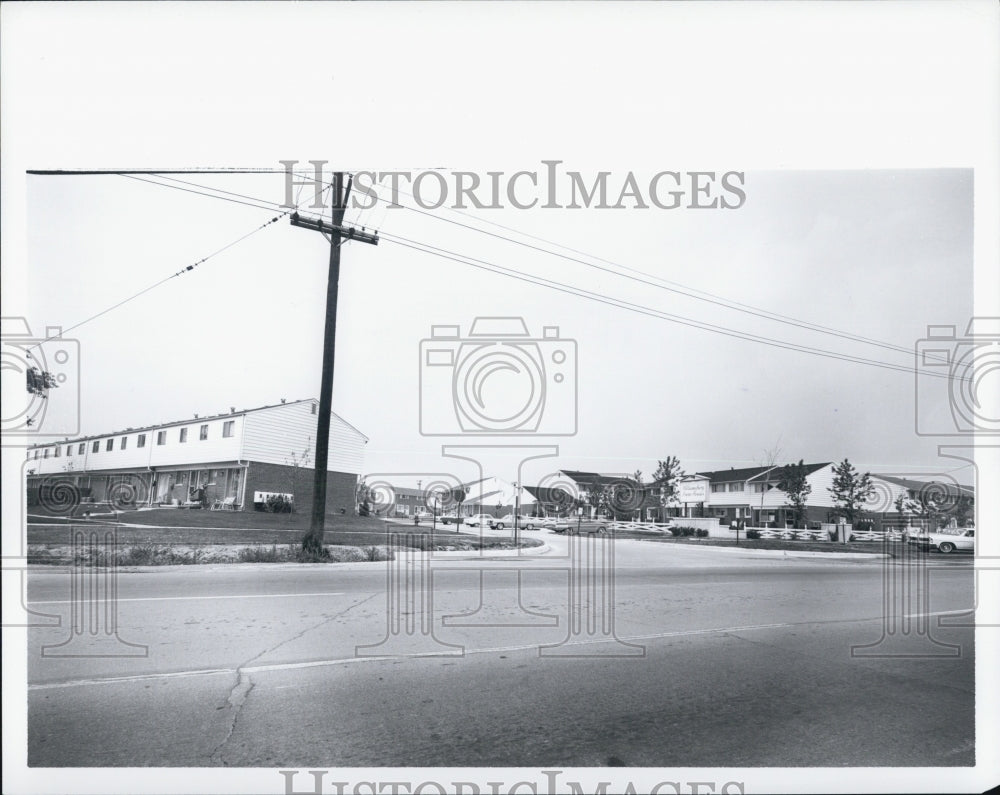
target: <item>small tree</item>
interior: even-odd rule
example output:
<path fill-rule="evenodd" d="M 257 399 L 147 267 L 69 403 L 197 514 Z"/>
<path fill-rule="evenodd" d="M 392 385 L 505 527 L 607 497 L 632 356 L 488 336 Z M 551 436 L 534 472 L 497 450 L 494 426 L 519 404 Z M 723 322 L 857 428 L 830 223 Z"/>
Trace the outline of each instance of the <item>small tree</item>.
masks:
<path fill-rule="evenodd" d="M 356 490 L 356 500 L 358 507 L 358 512 L 360 516 L 366 517 L 371 515 L 371 489 L 367 484 L 365 479 L 361 478 L 358 483 Z"/>
<path fill-rule="evenodd" d="M 308 466 L 311 461 L 311 453 L 310 448 L 311 436 L 307 441 L 307 446 L 299 455 L 294 451 L 290 453 L 290 459 L 286 459 L 286 464 L 290 463 L 293 468 L 291 478 L 291 491 L 293 498 L 290 504 L 290 511 L 295 512 L 295 498 L 298 496 L 297 491 L 297 481 L 300 468 Z"/>
<path fill-rule="evenodd" d="M 587 488 L 586 504 L 593 508 L 595 513 L 606 508 L 611 502 L 612 496 L 606 486 L 602 484 L 598 476 L 592 479 Z"/>
<path fill-rule="evenodd" d="M 853 525 L 861 512 L 862 507 L 874 490 L 869 473 L 859 474 L 846 457 L 842 462 L 834 466 L 834 474 L 833 485 L 828 490 L 833 498 L 835 504 L 834 513 L 845 518 L 848 523 Z"/>
<path fill-rule="evenodd" d="M 659 460 L 657 467 L 653 474 L 654 485 L 658 487 L 661 506 L 665 511 L 676 498 L 678 493 L 678 483 L 685 475 L 678 458 L 674 456 L 669 456 L 664 460 Z"/>
<path fill-rule="evenodd" d="M 780 470 L 777 488 L 786 494 L 786 503 L 792 507 L 793 523 L 796 528 L 805 528 L 806 503 L 812 489 L 807 479 L 807 470 L 802 459 L 796 464 L 788 464 Z"/>

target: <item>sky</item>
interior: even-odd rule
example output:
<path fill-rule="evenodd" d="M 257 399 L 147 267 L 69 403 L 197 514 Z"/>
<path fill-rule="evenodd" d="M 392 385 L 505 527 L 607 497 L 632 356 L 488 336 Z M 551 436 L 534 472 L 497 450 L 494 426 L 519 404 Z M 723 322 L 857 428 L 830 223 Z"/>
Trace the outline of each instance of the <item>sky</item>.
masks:
<path fill-rule="evenodd" d="M 347 218 L 386 233 L 377 247 L 352 241 L 342 247 L 333 409 L 369 437 L 365 473 L 451 472 L 457 464 L 441 458 L 441 445 L 479 443 L 467 436 L 432 437 L 421 435 L 421 400 L 449 404 L 452 394 L 421 393 L 421 345 L 435 325 L 457 325 L 466 339 L 476 317 L 520 316 L 533 338 L 555 325 L 561 339 L 575 341 L 577 389 L 557 392 L 549 381 L 539 435 L 522 443 L 560 444 L 559 456 L 532 466 L 650 474 L 662 457 L 678 456 L 687 472 L 760 463 L 777 447 L 778 462 L 850 460 L 871 471 L 938 474 L 935 442 L 914 434 L 912 352 L 930 324 L 965 325 L 972 312 L 972 172 L 966 169 L 742 172 L 743 205 L 729 209 L 675 208 L 604 208 L 454 209 L 454 190 L 442 208 L 421 211 L 413 195 L 397 194 L 403 208 L 388 208 L 388 179 L 377 203 L 359 195 Z M 29 176 L 27 186 L 29 322 L 33 329 L 59 324 L 80 344 L 80 431 L 97 433 L 319 395 L 328 247 L 324 237 L 282 218 L 188 272 L 183 269 L 273 219 L 279 210 L 236 204 L 233 193 L 280 205 L 286 199 L 286 174 Z M 721 334 L 484 270 L 402 246 L 398 239 L 412 240 L 610 298 L 735 332 L 895 365 L 895 370 L 806 353 Z M 609 186 L 621 185 L 631 171 L 645 187 L 658 167 L 653 162 L 610 172 Z M 515 479 L 507 454 L 484 453 L 486 473 Z M 893 350 L 803 328 L 803 322 L 899 347 Z M 522 376 L 499 375 L 491 388 L 520 393 Z M 291 187 L 304 213 L 311 213 L 312 185 Z M 183 274 L 104 314 L 98 314 L 177 271 Z M 436 182 L 421 178 L 420 202 L 437 203 Z M 600 163 L 561 164 L 596 180 Z M 555 183 L 559 204 L 573 204 L 567 179 Z M 460 167 L 484 176 L 497 166 L 486 162 Z M 576 434 L 554 438 L 543 431 L 570 428 L 576 412 Z M 777 312 L 793 322 L 777 322 L 760 314 Z M 542 162 L 525 162 L 523 169 L 542 173 Z M 714 188 L 733 205 L 741 196 Z M 946 405 L 946 388 L 934 397 Z M 452 184 L 453 170 L 439 171 Z"/>

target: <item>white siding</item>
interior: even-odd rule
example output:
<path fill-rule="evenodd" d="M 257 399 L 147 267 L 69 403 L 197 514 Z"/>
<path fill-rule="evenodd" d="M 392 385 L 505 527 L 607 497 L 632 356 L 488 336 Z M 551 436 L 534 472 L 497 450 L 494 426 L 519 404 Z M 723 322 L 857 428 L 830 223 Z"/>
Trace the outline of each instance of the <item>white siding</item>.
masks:
<path fill-rule="evenodd" d="M 806 502 L 808 506 L 827 507 L 833 507 L 834 503 L 828 488 L 832 486 L 833 478 L 833 463 L 808 475 L 805 480 L 811 485 L 812 490 Z M 771 509 L 781 507 L 787 507 L 788 503 L 786 493 L 775 488 L 765 493 L 763 503 L 764 509 Z M 753 507 L 760 507 L 760 495 L 757 495 L 757 500 Z"/>
<path fill-rule="evenodd" d="M 33 449 L 28 452 L 28 469 L 39 475 L 73 472 L 79 473 L 191 464 L 197 466 L 208 463 L 237 461 L 239 456 L 244 418 L 241 414 L 206 420 L 194 420 L 190 423 L 119 433 L 91 438 L 84 441 L 85 451 L 83 455 L 77 454 L 79 440 L 48 446 L 39 450 L 39 458 L 35 461 Z M 224 422 L 233 421 L 233 435 L 227 439 L 223 437 Z M 180 428 L 188 428 L 187 442 L 179 443 Z M 200 440 L 200 429 L 201 425 L 208 425 L 208 439 Z M 166 443 L 160 446 L 155 442 L 160 431 L 166 433 Z M 138 447 L 138 436 L 145 434 L 145 447 Z M 60 447 L 62 455 L 56 459 L 53 454 L 54 447 Z M 65 453 L 67 445 L 72 445 L 73 455 L 67 457 Z M 107 439 L 113 439 L 113 450 L 107 451 Z M 127 439 L 126 449 L 121 448 L 122 437 Z M 49 458 L 43 458 L 45 449 L 49 449 Z M 93 451 L 94 442 L 98 442 L 98 452 Z"/>
<path fill-rule="evenodd" d="M 317 400 L 306 400 L 251 412 L 247 414 L 242 455 L 247 460 L 284 465 L 292 465 L 292 453 L 300 457 L 306 448 L 311 452 L 306 466 L 311 469 L 314 465 L 317 416 L 311 407 L 319 405 Z M 367 438 L 335 414 L 332 414 L 329 441 L 328 470 L 356 474 L 362 474 L 364 448 Z"/>
<path fill-rule="evenodd" d="M 243 430 L 246 420 L 245 416 L 236 414 L 205 420 L 194 420 L 190 423 L 162 428 L 166 433 L 166 444 L 157 446 L 158 429 L 151 430 L 147 438 L 147 446 L 152 445 L 151 466 L 156 467 L 190 464 L 203 464 L 217 462 L 234 462 L 239 460 Z M 234 422 L 232 437 L 223 437 L 224 427 L 227 422 Z M 199 429 L 202 424 L 208 424 L 208 439 L 199 440 Z M 179 442 L 180 428 L 187 428 L 187 441 L 183 443 Z"/>

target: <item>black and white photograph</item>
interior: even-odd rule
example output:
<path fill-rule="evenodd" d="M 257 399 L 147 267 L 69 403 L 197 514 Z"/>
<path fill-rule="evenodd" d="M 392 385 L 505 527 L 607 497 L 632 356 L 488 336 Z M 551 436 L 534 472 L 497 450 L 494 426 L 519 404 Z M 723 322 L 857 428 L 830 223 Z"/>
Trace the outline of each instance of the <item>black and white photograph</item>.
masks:
<path fill-rule="evenodd" d="M 1000 7 L 988 1 L 926 2 L 627 2 L 3 3 L 0 7 L 2 282 L 3 791 L 13 793 L 282 793 L 504 795 L 522 793 L 986 792 L 1000 784 L 997 667 L 1000 650 L 1000 495 L 1000 252 Z"/>

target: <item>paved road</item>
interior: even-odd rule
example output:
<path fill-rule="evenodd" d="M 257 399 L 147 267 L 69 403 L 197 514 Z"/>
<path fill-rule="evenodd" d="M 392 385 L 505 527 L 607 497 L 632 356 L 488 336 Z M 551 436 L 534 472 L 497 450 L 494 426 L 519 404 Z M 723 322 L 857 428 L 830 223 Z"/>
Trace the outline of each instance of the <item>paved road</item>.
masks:
<path fill-rule="evenodd" d="M 29 764 L 43 766 L 607 766 L 950 766 L 974 762 L 974 677 L 972 629 L 937 623 L 965 623 L 955 612 L 972 606 L 972 561 L 930 557 L 930 565 L 763 557 L 709 548 L 622 541 L 615 544 L 613 591 L 600 546 L 577 548 L 576 576 L 570 576 L 569 539 L 547 535 L 551 551 L 526 557 L 435 556 L 428 569 L 410 570 L 431 587 L 407 591 L 400 564 L 196 566 L 122 572 L 118 578 L 118 637 L 149 648 L 145 657 L 41 657 L 41 646 L 66 640 L 71 597 L 67 570 L 30 572 L 29 597 L 33 609 L 63 616 L 62 627 L 32 630 L 29 636 Z M 55 653 L 93 650 L 87 637 Z M 110 653 L 142 650 L 115 644 Z M 886 595 L 898 605 L 886 615 Z"/>

